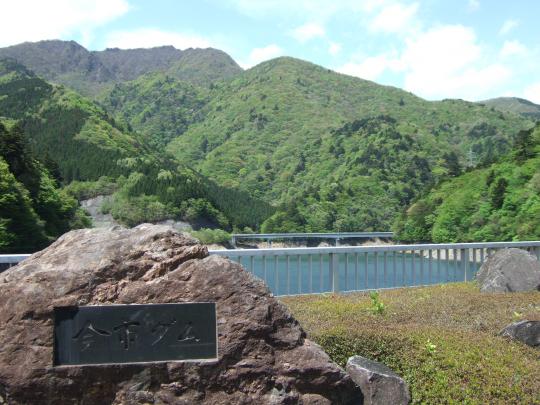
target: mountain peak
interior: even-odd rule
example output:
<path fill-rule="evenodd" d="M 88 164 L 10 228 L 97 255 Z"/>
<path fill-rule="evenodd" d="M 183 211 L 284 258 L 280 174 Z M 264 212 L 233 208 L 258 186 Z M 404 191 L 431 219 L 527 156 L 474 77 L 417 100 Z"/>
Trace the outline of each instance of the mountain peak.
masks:
<path fill-rule="evenodd" d="M 536 120 L 540 120 L 540 105 L 534 103 L 528 100 L 522 98 L 516 97 L 500 97 L 478 102 L 481 104 L 492 107 L 501 111 L 506 112 L 510 112 L 524 116 Z"/>
<path fill-rule="evenodd" d="M 71 87 L 85 95 L 94 95 L 118 82 L 133 80 L 142 75 L 153 72 L 164 72 L 176 78 L 207 87 L 213 81 L 229 78 L 243 71 L 232 58 L 224 52 L 213 48 L 180 50 L 171 45 L 167 45 L 150 48 L 123 49 L 117 48 L 108 48 L 102 51 L 89 51 L 75 41 L 46 40 L 37 42 L 28 42 L 0 49 L 0 58 L 7 57 L 14 59 L 45 79 Z"/>

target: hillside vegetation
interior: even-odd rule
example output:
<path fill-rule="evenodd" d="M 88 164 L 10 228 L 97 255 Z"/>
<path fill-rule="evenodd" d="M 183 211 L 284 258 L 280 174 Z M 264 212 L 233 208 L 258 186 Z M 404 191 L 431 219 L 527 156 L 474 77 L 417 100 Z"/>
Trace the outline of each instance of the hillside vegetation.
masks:
<path fill-rule="evenodd" d="M 540 124 L 531 130 L 520 132 L 510 153 L 498 162 L 479 169 L 473 170 L 458 177 L 443 182 L 413 204 L 401 215 L 395 225 L 396 237 L 404 241 L 462 242 L 471 241 L 537 240 L 540 236 Z"/>
<path fill-rule="evenodd" d="M 144 136 L 151 145 L 161 150 L 174 138 L 184 133 L 191 124 L 201 119 L 201 109 L 207 103 L 209 99 L 207 90 L 184 81 L 177 80 L 162 73 L 149 73 L 129 82 L 117 84 L 101 101 L 105 108 L 121 122 L 125 123 Z"/>
<path fill-rule="evenodd" d="M 0 61 L 0 115 L 18 122 L 24 132 L 25 140 L 37 158 L 54 173 L 62 184 L 77 183 L 68 189 L 76 197 L 93 196 L 101 191 L 99 184 L 112 183 L 108 190 L 115 190 L 111 212 L 115 218 L 129 225 L 168 218 L 185 218 L 192 221 L 199 221 L 208 226 L 219 226 L 226 229 L 249 227 L 256 227 L 273 212 L 269 205 L 253 199 L 247 193 L 221 187 L 185 166 L 153 150 L 141 136 L 116 123 L 105 110 L 89 100 L 66 88 L 49 84 L 15 61 L 7 59 Z"/>
<path fill-rule="evenodd" d="M 267 232 L 389 230 L 401 212 L 434 187 L 471 169 L 489 166 L 510 152 L 518 133 L 533 126 L 532 116 L 519 115 L 511 108 L 502 111 L 490 105 L 454 100 L 429 102 L 403 90 L 340 74 L 301 60 L 285 57 L 268 61 L 243 72 L 228 55 L 213 49 L 180 51 L 170 47 L 128 50 L 110 49 L 99 52 L 89 52 L 74 42 L 44 41 L 0 49 L 0 55 L 9 54 L 38 69 L 39 74 L 82 90 L 103 85 L 96 96 L 99 105 L 61 87 L 49 84 L 28 73 L 19 87 L 12 76 L 4 75 L 5 87 L 11 89 L 10 97 L 0 99 L 0 107 L 10 111 L 9 118 L 19 119 L 22 111 L 24 129 L 43 158 L 58 162 L 65 181 L 96 181 L 103 176 L 109 176 L 120 191 L 134 171 L 143 174 L 145 187 L 137 188 L 139 194 L 159 195 L 159 202 L 172 204 L 164 212 L 175 215 L 182 201 L 202 198 L 228 218 L 228 226 L 249 227 Z M 202 174 L 195 187 L 184 185 L 188 166 Z M 235 191 L 234 203 L 224 202 L 220 195 L 212 192 L 224 188 Z M 160 191 L 169 172 L 174 178 L 168 192 Z M 208 177 L 220 186 L 206 187 Z M 213 225 L 226 226 L 213 215 Z M 72 137 L 54 137 L 59 133 L 71 133 Z M 119 200 L 115 214 L 127 200 Z M 172 198 L 171 190 L 181 196 Z"/>
<path fill-rule="evenodd" d="M 458 100 L 428 102 L 402 90 L 339 74 L 315 65 L 291 58 L 279 58 L 258 65 L 230 81 L 216 84 L 210 92 L 210 101 L 201 110 L 202 120 L 194 122 L 188 129 L 169 144 L 168 149 L 178 160 L 186 162 L 221 184 L 238 187 L 283 207 L 265 226 L 266 231 L 303 230 L 307 231 L 388 229 L 399 207 L 407 204 L 428 186 L 447 176 L 456 174 L 467 165 L 486 164 L 509 150 L 516 132 L 533 124 L 528 120 L 479 105 Z"/>
<path fill-rule="evenodd" d="M 24 137 L 21 129 L 12 122 L 0 122 L 0 252 L 7 253 L 27 253 L 43 248 L 59 236 L 70 229 L 87 226 L 91 223 L 86 216 L 78 207 L 77 201 L 67 193 L 59 188 L 57 181 L 43 165 L 37 161 L 25 143 Z"/>
<path fill-rule="evenodd" d="M 523 319 L 540 320 L 539 291 L 492 294 L 481 293 L 474 283 L 457 283 L 438 286 L 381 291 L 378 298 L 384 305 L 384 311 L 375 311 L 369 294 L 358 294 L 292 297 L 282 299 L 305 329 L 309 338 L 320 344 L 333 360 L 343 367 L 350 356 L 359 355 L 384 363 L 403 377 L 409 386 L 413 404 L 540 404 L 540 380 L 537 375 L 540 365 L 539 350 L 497 335 L 507 324 Z"/>

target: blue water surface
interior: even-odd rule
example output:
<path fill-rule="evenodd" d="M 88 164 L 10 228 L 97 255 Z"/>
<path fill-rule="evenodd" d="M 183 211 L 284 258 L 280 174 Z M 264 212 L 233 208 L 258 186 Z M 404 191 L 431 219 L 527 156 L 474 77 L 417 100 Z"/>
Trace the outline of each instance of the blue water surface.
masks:
<path fill-rule="evenodd" d="M 470 260 L 450 259 L 429 259 L 417 253 L 390 252 L 386 253 L 338 254 L 339 291 L 350 291 L 436 284 L 469 280 L 473 279 L 481 264 Z M 230 258 L 241 263 L 245 268 L 256 276 L 264 280 L 272 292 L 276 295 L 287 295 L 332 292 L 330 274 L 329 255 L 323 255 L 261 256 Z"/>

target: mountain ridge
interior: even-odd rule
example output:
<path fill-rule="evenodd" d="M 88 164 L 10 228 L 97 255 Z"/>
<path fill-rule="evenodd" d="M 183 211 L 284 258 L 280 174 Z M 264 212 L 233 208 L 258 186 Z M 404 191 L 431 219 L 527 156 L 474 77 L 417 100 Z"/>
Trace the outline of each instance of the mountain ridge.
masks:
<path fill-rule="evenodd" d="M 154 72 L 166 72 L 170 75 L 179 79 L 194 82 L 199 85 L 231 77 L 242 72 L 240 66 L 228 55 L 224 52 L 213 48 L 180 50 L 170 46 L 130 49 L 108 48 L 102 51 L 90 51 L 74 41 L 47 40 L 36 42 L 27 42 L 0 49 L 0 58 L 12 58 L 26 66 L 44 79 L 71 87 L 87 96 L 95 96 L 102 91 L 111 87 L 116 83 L 135 79 L 142 74 Z M 194 69 L 204 73 L 202 81 L 192 73 Z"/>
<path fill-rule="evenodd" d="M 516 97 L 500 97 L 481 101 L 478 103 L 493 107 L 501 111 L 510 112 L 516 113 L 529 118 L 540 121 L 540 105 L 534 103 L 528 100 L 522 98 Z"/>
<path fill-rule="evenodd" d="M 274 210 L 265 203 L 254 199 L 247 193 L 222 187 L 196 172 L 186 165 L 161 154 L 147 144 L 143 137 L 119 124 L 101 107 L 94 102 L 67 88 L 46 82 L 12 59 L 0 59 L 0 116 L 20 125 L 30 149 L 40 161 L 49 163 L 58 172 L 63 184 L 78 182 L 71 189 L 76 197 L 80 192 L 92 195 L 103 188 L 114 192 L 113 206 L 108 209 L 125 224 L 133 225 L 145 221 L 152 221 L 186 216 L 193 221 L 206 217 L 208 223 L 229 229 L 233 227 L 257 226 Z"/>
<path fill-rule="evenodd" d="M 210 100 L 201 110 L 202 119 L 190 125 L 188 129 L 170 142 L 167 148 L 178 160 L 187 162 L 218 183 L 247 190 L 255 196 L 282 206 L 288 217 L 298 219 L 286 222 L 284 214 L 267 227 L 266 231 L 306 230 L 310 231 L 371 229 L 375 230 L 389 227 L 396 212 L 415 198 L 424 188 L 456 171 L 456 164 L 461 171 L 469 165 L 468 154 L 473 153 L 472 165 L 485 164 L 508 151 L 517 132 L 532 126 L 532 122 L 522 117 L 497 111 L 475 103 L 458 100 L 428 101 L 400 89 L 340 74 L 311 63 L 288 57 L 281 57 L 259 64 L 233 79 L 220 83 L 212 90 Z M 400 151 L 387 147 L 393 140 L 396 148 L 408 148 L 419 164 L 405 159 L 404 164 L 411 165 L 409 179 L 398 176 L 399 169 L 386 160 L 371 161 L 368 154 L 383 151 L 388 156 L 396 158 Z M 414 175 L 426 180 L 415 185 Z M 386 208 L 382 211 L 380 201 L 385 201 Z M 427 177 L 416 171 L 426 172 L 432 173 Z M 354 215 L 363 220 L 349 220 Z"/>

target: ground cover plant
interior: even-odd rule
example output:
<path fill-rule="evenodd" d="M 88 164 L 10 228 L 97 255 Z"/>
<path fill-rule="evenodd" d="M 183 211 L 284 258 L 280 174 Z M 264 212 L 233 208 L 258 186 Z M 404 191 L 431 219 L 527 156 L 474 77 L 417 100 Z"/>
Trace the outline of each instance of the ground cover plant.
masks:
<path fill-rule="evenodd" d="M 373 296 L 366 293 L 291 297 L 282 299 L 308 333 L 308 337 L 320 344 L 333 360 L 344 366 L 349 356 L 358 354 L 384 363 L 404 377 L 410 387 L 413 403 L 508 404 L 513 403 L 540 404 L 540 354 L 538 350 L 498 336 L 498 332 L 507 324 L 520 319 L 540 320 L 540 292 L 488 294 L 481 294 L 474 283 L 458 283 L 438 286 L 381 291 L 377 296 L 377 302 L 384 302 L 385 311 L 373 311 Z"/>

